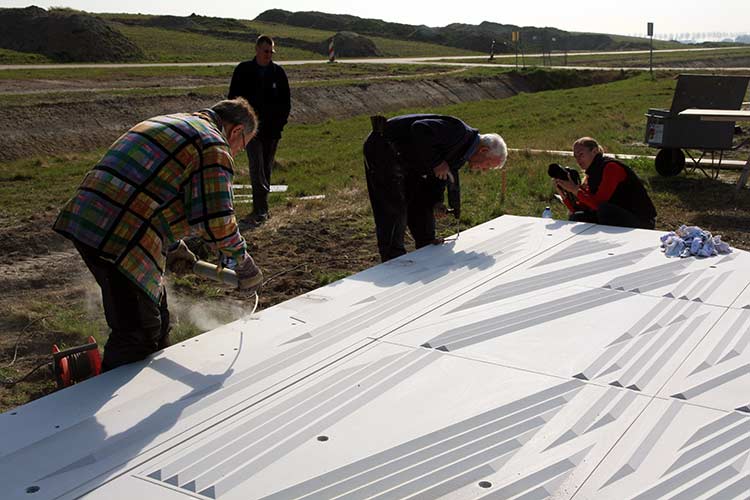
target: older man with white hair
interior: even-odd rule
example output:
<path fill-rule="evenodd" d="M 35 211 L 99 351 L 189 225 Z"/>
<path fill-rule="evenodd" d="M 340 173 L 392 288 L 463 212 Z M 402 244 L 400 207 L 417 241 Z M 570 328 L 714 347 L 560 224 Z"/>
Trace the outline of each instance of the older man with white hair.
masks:
<path fill-rule="evenodd" d="M 448 200 L 454 211 L 454 215 L 459 216 L 459 169 L 467 162 L 471 170 L 481 171 L 502 168 L 507 157 L 507 146 L 499 134 L 481 134 L 456 117 L 442 115 L 414 114 L 386 119 L 380 116 L 372 116 L 373 130 L 364 143 L 365 170 L 369 194 L 375 221 L 379 252 L 383 262 L 405 254 L 404 237 L 406 226 L 414 237 L 416 249 L 440 241 L 435 239 L 435 217 L 445 213 L 444 192 L 448 188 Z"/>

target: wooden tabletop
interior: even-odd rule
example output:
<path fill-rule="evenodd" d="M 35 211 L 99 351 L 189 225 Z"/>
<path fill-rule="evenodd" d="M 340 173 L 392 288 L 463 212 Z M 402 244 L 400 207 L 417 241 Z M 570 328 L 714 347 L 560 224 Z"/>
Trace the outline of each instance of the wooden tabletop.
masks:
<path fill-rule="evenodd" d="M 698 117 L 702 120 L 707 121 L 750 121 L 750 110 L 734 110 L 712 109 L 689 108 L 680 112 L 678 116 L 689 117 Z"/>

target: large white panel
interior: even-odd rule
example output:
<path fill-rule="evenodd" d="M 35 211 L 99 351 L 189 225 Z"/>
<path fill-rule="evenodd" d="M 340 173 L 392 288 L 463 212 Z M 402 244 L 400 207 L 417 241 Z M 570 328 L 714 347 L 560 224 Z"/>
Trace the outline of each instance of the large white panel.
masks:
<path fill-rule="evenodd" d="M 372 498 L 437 497 L 474 498 L 492 490 L 502 498 L 514 491 L 519 493 L 546 488 L 550 494 L 576 490 L 650 400 L 631 391 L 500 367 L 429 350 L 407 348 L 386 343 L 375 346 L 309 378 L 277 397 L 220 423 L 202 435 L 184 442 L 89 496 L 106 499 L 109 491 L 127 489 L 132 482 L 149 478 L 154 485 L 223 499 L 274 498 Z"/>
<path fill-rule="evenodd" d="M 3 499 L 92 498 L 273 498 L 350 496 L 447 498 L 624 498 L 642 493 L 653 496 L 668 487 L 684 497 L 729 494 L 746 485 L 748 440 L 744 431 L 749 415 L 750 257 L 745 251 L 708 259 L 668 259 L 659 251 L 659 232 L 504 216 L 462 233 L 456 241 L 419 250 L 172 347 L 143 362 L 126 366 L 0 415 L 0 481 Z"/>
<path fill-rule="evenodd" d="M 750 484 L 750 416 L 737 412 L 724 412 L 687 404 L 682 401 L 655 399 L 637 420 L 575 496 L 576 499 L 619 499 L 628 498 L 641 500 L 666 498 L 691 500 L 702 499 L 740 500 L 748 498 Z"/>
<path fill-rule="evenodd" d="M 442 315 L 421 318 L 393 334 L 389 339 L 411 345 L 419 345 L 470 357 L 557 376 L 572 377 L 625 387 L 654 394 L 659 390 L 724 312 L 725 308 L 703 305 L 694 301 L 655 297 L 608 289 L 560 285 L 552 289 L 516 298 L 512 296 L 468 309 L 452 309 L 453 302 L 441 309 Z M 477 290 L 477 297 L 482 297 L 482 290 Z"/>

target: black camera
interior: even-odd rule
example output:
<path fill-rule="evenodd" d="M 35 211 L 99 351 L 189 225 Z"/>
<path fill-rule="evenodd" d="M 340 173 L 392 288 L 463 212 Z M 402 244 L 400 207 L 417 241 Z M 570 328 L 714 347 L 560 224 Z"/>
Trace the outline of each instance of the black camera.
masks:
<path fill-rule="evenodd" d="M 555 179 L 566 180 L 570 180 L 576 184 L 580 184 L 580 175 L 578 171 L 572 168 L 562 166 L 557 163 L 551 163 L 548 167 L 548 175 Z"/>

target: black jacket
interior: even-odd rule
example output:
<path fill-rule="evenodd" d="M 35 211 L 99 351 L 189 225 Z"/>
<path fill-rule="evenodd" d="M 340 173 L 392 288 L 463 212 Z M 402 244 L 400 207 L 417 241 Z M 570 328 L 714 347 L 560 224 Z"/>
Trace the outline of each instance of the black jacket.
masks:
<path fill-rule="evenodd" d="M 394 145 L 407 169 L 416 173 L 431 175 L 432 169 L 443 161 L 447 162 L 452 171 L 457 171 L 466 160 L 465 156 L 469 150 L 475 143 L 478 137 L 478 131 L 470 127 L 457 118 L 443 115 L 415 114 L 394 117 L 388 120 L 385 129 L 385 136 Z"/>
<path fill-rule="evenodd" d="M 619 184 L 608 201 L 633 213 L 645 221 L 653 221 L 657 215 L 656 210 L 641 180 L 631 168 L 619 161 L 598 154 L 586 171 L 587 184 L 591 193 L 596 194 L 603 177 L 604 168 L 607 163 L 616 163 L 624 169 L 627 175 L 627 179 Z"/>
<path fill-rule="evenodd" d="M 459 170 L 466 160 L 470 149 L 478 143 L 478 130 L 470 127 L 458 118 L 444 115 L 414 114 L 394 117 L 387 121 L 384 134 L 398 153 L 402 167 L 406 170 L 406 175 L 422 176 L 425 189 L 431 193 L 433 203 L 441 202 L 447 187 L 449 205 L 453 208 L 455 217 L 460 216 L 460 189 Z M 432 169 L 443 161 L 448 164 L 454 178 L 454 183 L 448 183 L 435 177 Z"/>
<path fill-rule="evenodd" d="M 282 67 L 272 62 L 264 68 L 258 65 L 255 59 L 242 62 L 235 68 L 231 81 L 228 95 L 230 99 L 240 96 L 246 98 L 257 114 L 259 119 L 259 135 L 275 139 L 280 138 L 283 129 L 287 122 L 291 107 L 289 86 L 287 77 Z"/>

